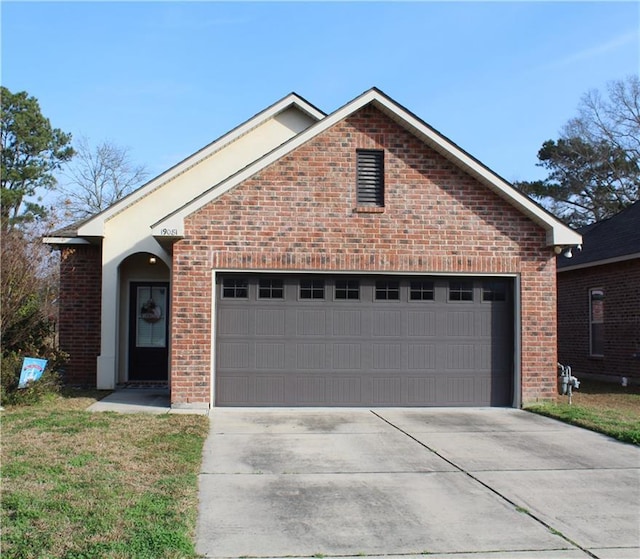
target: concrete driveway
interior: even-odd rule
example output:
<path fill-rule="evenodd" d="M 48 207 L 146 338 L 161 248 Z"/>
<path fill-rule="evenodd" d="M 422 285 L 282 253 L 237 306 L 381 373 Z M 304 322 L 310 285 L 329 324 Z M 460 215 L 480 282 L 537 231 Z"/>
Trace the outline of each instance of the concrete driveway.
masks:
<path fill-rule="evenodd" d="M 359 410 L 277 409 L 216 409 L 211 412 L 212 432 L 206 443 L 200 481 L 200 509 L 197 533 L 197 551 L 208 558 L 245 557 L 356 557 L 468 559 L 576 559 L 580 558 L 633 559 L 640 557 L 640 448 L 516 409 L 385 409 Z"/>

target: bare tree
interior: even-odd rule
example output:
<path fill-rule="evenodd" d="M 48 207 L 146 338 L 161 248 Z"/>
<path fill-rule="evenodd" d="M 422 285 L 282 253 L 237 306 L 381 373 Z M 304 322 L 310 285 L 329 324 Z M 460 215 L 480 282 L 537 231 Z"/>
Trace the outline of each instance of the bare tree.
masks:
<path fill-rule="evenodd" d="M 73 219 L 82 219 L 100 212 L 130 193 L 143 183 L 148 174 L 144 166 L 132 163 L 129 156 L 129 149 L 117 145 L 110 141 L 104 141 L 94 147 L 91 146 L 87 138 L 81 138 L 76 145 L 76 157 L 65 173 L 67 180 L 59 189 L 62 195 L 61 204 L 65 212 Z"/>
<path fill-rule="evenodd" d="M 559 140 L 546 140 L 538 153 L 539 165 L 548 171 L 548 176 L 543 180 L 518 182 L 515 186 L 540 201 L 559 217 L 576 227 L 611 217 L 640 199 L 640 78 L 635 74 L 625 79 L 609 82 L 606 96 L 594 89 L 582 96 L 577 116 L 568 121 L 563 128 Z"/>
<path fill-rule="evenodd" d="M 599 90 L 592 90 L 583 95 L 578 111 L 578 116 L 568 121 L 563 130 L 563 138 L 579 137 L 593 144 L 601 142 L 606 142 L 627 153 L 631 159 L 640 159 L 640 76 L 632 75 L 623 80 L 617 80 L 607 83 L 607 89 L 608 97 L 603 97 Z"/>
<path fill-rule="evenodd" d="M 39 349 L 54 342 L 46 339 L 55 321 L 58 278 L 58 256 L 42 243 L 42 234 L 53 227 L 50 221 L 36 220 L 5 232 L 0 238 L 2 269 L 0 277 L 0 336 L 3 354 L 8 351 L 25 351 Z"/>

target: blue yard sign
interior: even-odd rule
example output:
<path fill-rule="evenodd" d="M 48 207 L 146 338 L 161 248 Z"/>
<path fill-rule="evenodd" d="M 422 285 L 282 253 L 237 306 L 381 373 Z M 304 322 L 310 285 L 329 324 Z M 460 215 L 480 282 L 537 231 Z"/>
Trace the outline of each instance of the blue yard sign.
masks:
<path fill-rule="evenodd" d="M 25 357 L 23 363 L 18 388 L 25 388 L 29 382 L 37 381 L 42 376 L 47 364 L 47 359 L 42 359 L 27 357 Z"/>

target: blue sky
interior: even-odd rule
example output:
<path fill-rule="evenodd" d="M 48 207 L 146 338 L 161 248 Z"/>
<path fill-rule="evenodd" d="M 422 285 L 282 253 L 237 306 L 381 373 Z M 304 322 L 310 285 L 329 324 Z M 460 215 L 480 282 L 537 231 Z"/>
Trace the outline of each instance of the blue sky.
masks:
<path fill-rule="evenodd" d="M 575 114 L 581 96 L 590 89 L 604 90 L 607 82 L 640 71 L 640 4 L 636 2 L 309 2 L 233 2 L 5 2 L 1 4 L 2 28 L 2 83 L 12 91 L 26 90 L 40 101 L 42 110 L 54 126 L 95 143 L 107 139 L 130 149 L 132 160 L 145 165 L 153 177 L 294 90 L 322 110 L 329 113 L 375 85 L 508 180 L 540 179 L 545 173 L 535 166 L 541 142 L 556 137 L 564 123 Z"/>

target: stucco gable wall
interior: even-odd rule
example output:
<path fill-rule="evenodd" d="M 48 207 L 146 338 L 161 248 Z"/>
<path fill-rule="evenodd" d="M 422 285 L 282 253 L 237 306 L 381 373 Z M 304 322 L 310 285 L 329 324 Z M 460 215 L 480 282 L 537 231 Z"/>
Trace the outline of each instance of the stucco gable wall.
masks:
<path fill-rule="evenodd" d="M 315 121 L 295 108 L 289 108 L 258 126 L 170 180 L 152 190 L 146 195 L 110 218 L 105 224 L 105 238 L 107 242 L 107 257 L 121 252 L 130 253 L 139 250 L 148 250 L 156 245 L 151 236 L 150 225 L 231 175 L 308 127 Z"/>
<path fill-rule="evenodd" d="M 128 295 L 127 282 L 131 275 L 122 274 L 121 265 L 129 255 L 149 253 L 158 257 L 171 267 L 171 255 L 154 239 L 150 226 L 157 220 L 190 201 L 219 182 L 280 145 L 316 122 L 319 115 L 312 116 L 292 105 L 256 117 L 149 183 L 133 194 L 81 225 L 78 230 L 78 236 L 103 237 L 96 270 L 97 277 L 92 277 L 91 300 L 80 290 L 71 273 L 61 275 L 61 290 L 74 294 L 70 310 L 61 310 L 65 315 L 60 324 L 60 338 L 69 354 L 80 356 L 67 368 L 72 382 L 81 374 L 85 380 L 90 377 L 101 388 L 113 388 L 116 381 L 125 378 L 124 361 L 126 335 L 117 332 L 127 326 L 127 318 L 123 312 Z M 86 304 L 97 305 L 99 315 L 89 336 L 77 325 L 74 308 L 83 308 Z M 137 268 L 135 276 L 148 279 L 149 275 L 144 268 Z"/>
<path fill-rule="evenodd" d="M 523 329 L 522 365 L 524 401 L 555 395 L 555 261 L 546 243 L 545 231 L 470 176 L 456 169 L 452 164 L 373 107 L 366 107 L 323 133 L 184 220 L 187 237 L 174 246 L 172 391 L 174 403 L 208 402 L 207 388 L 211 361 L 212 318 L 210 313 L 212 269 L 387 271 L 404 272 L 521 274 Z M 355 213 L 355 149 L 385 149 L 385 207 L 383 213 Z"/>

